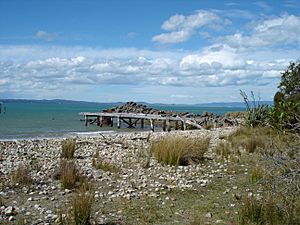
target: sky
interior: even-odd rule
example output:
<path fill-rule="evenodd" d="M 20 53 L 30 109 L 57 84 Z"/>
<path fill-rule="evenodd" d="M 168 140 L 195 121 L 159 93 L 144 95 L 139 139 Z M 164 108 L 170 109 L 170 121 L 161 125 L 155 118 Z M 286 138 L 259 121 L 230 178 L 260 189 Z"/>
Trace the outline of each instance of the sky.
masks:
<path fill-rule="evenodd" d="M 36 99 L 64 99 L 103 102 L 138 101 L 153 103 L 184 103 L 189 104 L 215 102 L 240 102 L 244 99 L 239 95 L 239 89 L 249 93 L 253 91 L 260 100 L 272 100 L 280 80 L 282 72 L 286 69 L 290 62 L 300 60 L 300 0 L 245 1 L 219 0 L 204 1 L 196 0 L 45 0 L 0 0 L 0 99 L 11 98 Z"/>

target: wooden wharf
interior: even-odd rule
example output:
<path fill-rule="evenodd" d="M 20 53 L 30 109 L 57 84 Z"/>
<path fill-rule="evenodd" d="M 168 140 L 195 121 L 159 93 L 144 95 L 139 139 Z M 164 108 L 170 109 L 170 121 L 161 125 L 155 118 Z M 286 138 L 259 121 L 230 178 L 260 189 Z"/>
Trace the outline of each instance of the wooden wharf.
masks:
<path fill-rule="evenodd" d="M 175 128 L 177 130 L 179 126 L 182 130 L 186 130 L 186 126 L 189 125 L 197 128 L 202 129 L 202 125 L 198 124 L 196 120 L 192 118 L 182 117 L 177 117 L 179 116 L 174 117 L 159 115 L 152 114 L 132 113 L 120 113 L 98 112 L 80 112 L 79 115 L 84 116 L 85 126 L 87 126 L 89 122 L 91 124 L 96 124 L 101 127 L 104 123 L 103 120 L 110 121 L 110 126 L 113 127 L 115 121 L 118 129 L 122 128 L 121 127 L 121 121 L 128 125 L 128 128 L 135 128 L 139 121 L 141 129 L 144 129 L 145 120 L 148 120 L 150 124 L 151 130 L 154 131 L 155 121 L 163 121 L 162 126 L 164 131 L 171 131 L 171 121 L 175 122 Z"/>

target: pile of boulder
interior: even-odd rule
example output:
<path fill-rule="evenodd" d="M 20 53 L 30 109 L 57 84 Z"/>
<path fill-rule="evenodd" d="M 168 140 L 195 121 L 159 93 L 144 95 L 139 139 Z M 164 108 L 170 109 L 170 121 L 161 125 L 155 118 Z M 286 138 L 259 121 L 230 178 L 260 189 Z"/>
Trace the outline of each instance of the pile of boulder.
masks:
<path fill-rule="evenodd" d="M 159 115 L 165 117 L 176 117 L 187 118 L 191 119 L 199 124 L 199 125 L 206 126 L 220 127 L 227 126 L 234 126 L 239 124 L 239 121 L 235 118 L 233 118 L 227 115 L 216 115 L 210 112 L 205 112 L 200 115 L 201 114 L 197 114 L 186 112 L 181 112 L 161 110 L 155 109 L 147 106 L 143 104 L 139 104 L 134 102 L 127 102 L 126 104 L 119 106 L 114 107 L 109 109 L 103 110 L 103 112 L 116 113 L 129 113 Z"/>

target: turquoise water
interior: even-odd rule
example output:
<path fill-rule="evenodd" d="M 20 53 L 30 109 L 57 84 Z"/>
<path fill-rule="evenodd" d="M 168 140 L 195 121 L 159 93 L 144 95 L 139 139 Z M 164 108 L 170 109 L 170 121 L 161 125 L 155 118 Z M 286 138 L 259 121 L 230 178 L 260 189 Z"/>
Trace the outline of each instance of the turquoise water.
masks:
<path fill-rule="evenodd" d="M 6 114 L 0 113 L 0 139 L 14 139 L 35 138 L 58 137 L 62 137 L 66 135 L 72 135 L 80 133 L 112 130 L 112 127 L 103 127 L 101 128 L 95 125 L 90 125 L 86 127 L 83 121 L 79 120 L 83 118 L 77 114 L 80 112 L 95 112 L 115 106 L 114 104 L 82 103 L 70 103 L 66 104 L 52 103 L 37 103 L 33 102 L 27 103 L 5 103 L 6 110 Z M 149 107 L 165 110 L 169 110 L 195 113 L 200 114 L 206 111 L 212 112 L 216 114 L 223 114 L 230 111 L 244 111 L 244 108 L 233 108 L 211 107 L 181 106 L 172 106 L 152 105 Z"/>

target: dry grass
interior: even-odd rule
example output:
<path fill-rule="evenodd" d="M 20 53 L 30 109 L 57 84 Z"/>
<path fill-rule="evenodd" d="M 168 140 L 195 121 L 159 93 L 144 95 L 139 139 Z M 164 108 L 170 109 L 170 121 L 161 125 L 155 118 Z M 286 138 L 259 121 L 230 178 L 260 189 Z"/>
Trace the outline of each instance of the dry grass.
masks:
<path fill-rule="evenodd" d="M 226 142 L 220 142 L 216 147 L 216 151 L 217 155 L 221 156 L 221 159 L 224 160 L 228 160 L 229 157 L 232 152 L 231 146 L 230 143 Z"/>
<path fill-rule="evenodd" d="M 13 171 L 11 175 L 11 179 L 12 183 L 22 185 L 31 185 L 33 181 L 31 175 L 30 176 L 30 171 L 29 167 L 25 166 L 26 165 L 22 165 L 17 168 L 17 169 Z"/>
<path fill-rule="evenodd" d="M 244 118 L 245 114 L 245 112 L 235 111 L 237 112 L 228 112 L 224 115 L 227 117 L 238 118 Z"/>
<path fill-rule="evenodd" d="M 76 141 L 74 140 L 67 139 L 67 140 L 62 141 L 62 145 L 61 158 L 71 159 L 74 158 L 75 149 L 76 145 Z"/>
<path fill-rule="evenodd" d="M 249 153 L 253 153 L 258 150 L 257 149 L 261 148 L 265 148 L 270 143 L 272 139 L 277 136 L 276 132 L 269 128 L 265 128 L 259 127 L 255 128 L 241 127 L 234 133 L 229 136 L 228 139 L 234 149 L 237 150 L 242 149 Z"/>
<path fill-rule="evenodd" d="M 255 224 L 266 225 L 270 225 L 295 224 L 293 223 L 286 223 L 288 218 L 287 219 L 288 215 L 285 215 L 283 211 L 277 206 L 275 201 L 273 199 L 257 200 L 256 198 L 252 197 L 248 198 L 244 201 L 244 205 L 240 211 L 239 224 L 240 225 L 250 225 Z"/>
<path fill-rule="evenodd" d="M 73 197 L 68 210 L 67 214 L 60 214 L 60 224 L 63 225 L 90 225 L 91 223 L 90 221 L 91 217 L 92 207 L 94 199 L 93 194 L 93 187 L 92 185 L 84 182 L 78 191 Z"/>
<path fill-rule="evenodd" d="M 62 187 L 65 188 L 70 189 L 75 187 L 76 186 L 76 182 L 80 181 L 80 177 L 79 172 L 76 165 L 75 161 L 71 160 L 62 160 L 60 163 L 60 179 Z"/>
<path fill-rule="evenodd" d="M 119 171 L 118 170 L 118 168 L 114 165 L 111 163 L 105 161 L 100 157 L 98 152 L 97 151 L 92 160 L 92 166 L 96 169 L 100 169 L 104 171 L 115 172 Z"/>
<path fill-rule="evenodd" d="M 164 137 L 157 140 L 152 141 L 151 145 L 150 150 L 159 162 L 170 165 L 187 165 L 191 164 L 198 163 L 203 159 L 204 154 L 208 149 L 210 139 L 208 138 L 199 139 L 193 138 L 187 138 L 180 136 L 172 136 L 168 137 Z"/>

